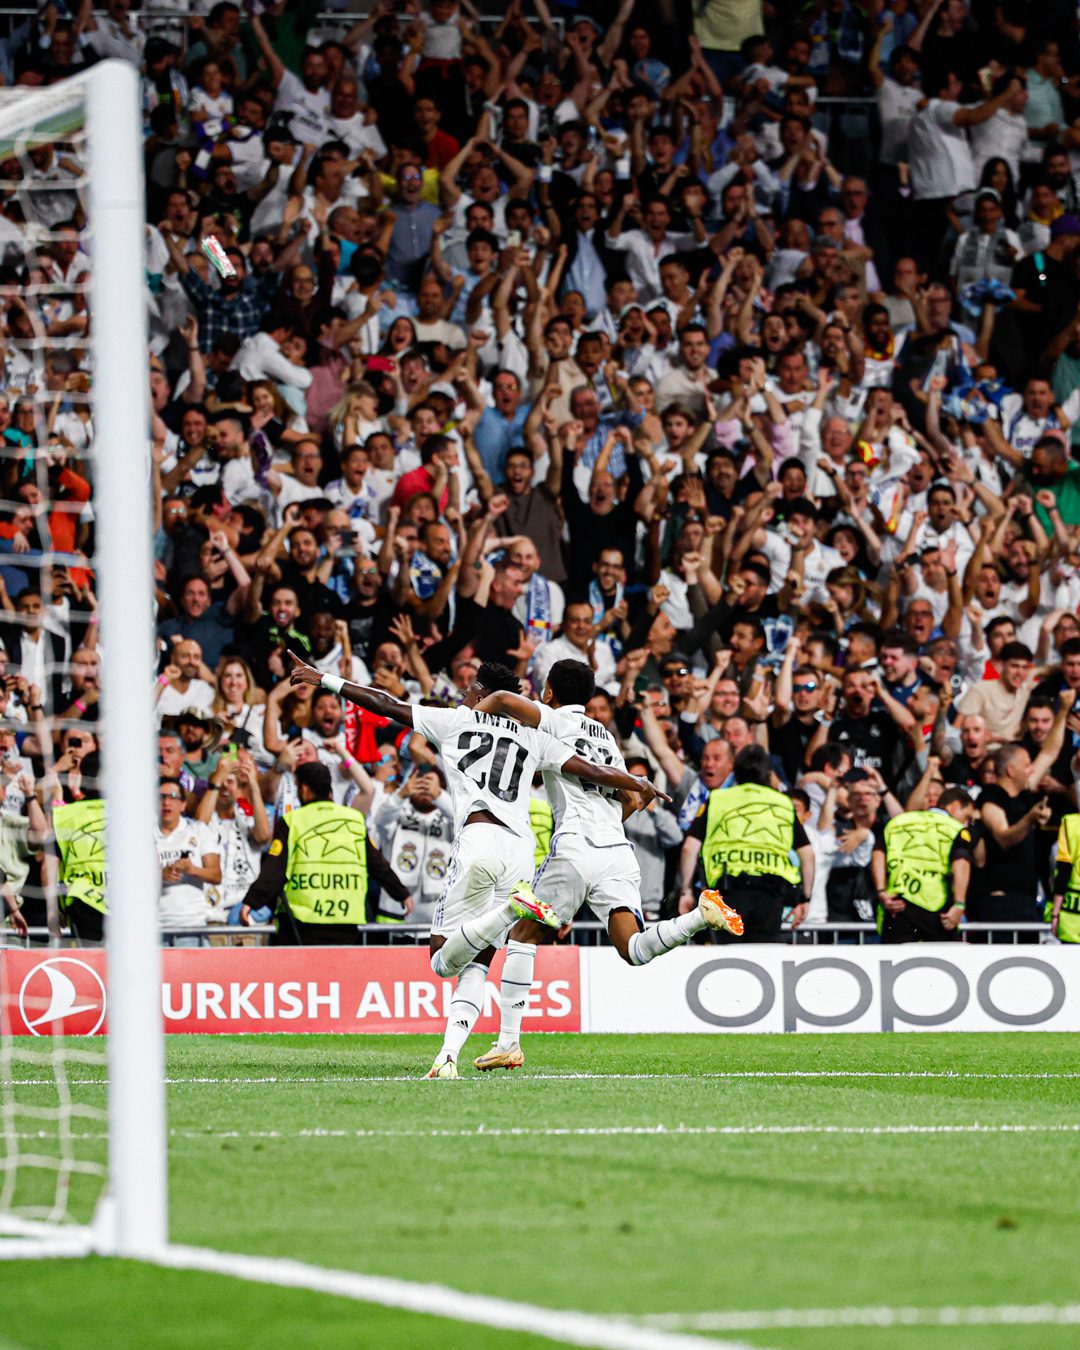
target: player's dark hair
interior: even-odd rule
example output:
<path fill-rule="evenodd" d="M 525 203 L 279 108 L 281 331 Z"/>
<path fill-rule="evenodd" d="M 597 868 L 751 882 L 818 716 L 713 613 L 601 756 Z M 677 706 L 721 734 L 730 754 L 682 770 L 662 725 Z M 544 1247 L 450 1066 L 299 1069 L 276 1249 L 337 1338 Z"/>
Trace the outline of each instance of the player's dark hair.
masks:
<path fill-rule="evenodd" d="M 1022 661 L 1030 663 L 1033 659 L 1033 655 L 1029 647 L 1018 641 L 1004 643 L 998 658 L 1003 664 L 1012 661 Z"/>
<path fill-rule="evenodd" d="M 592 696 L 595 689 L 595 681 L 592 670 L 586 663 L 572 659 L 562 659 L 553 664 L 547 676 L 547 682 L 559 706 L 586 704 Z"/>
<path fill-rule="evenodd" d="M 302 764 L 296 768 L 295 773 L 296 782 L 298 787 L 306 787 L 316 800 L 328 800 L 332 794 L 332 782 L 329 768 L 320 762 L 315 761 Z"/>
<path fill-rule="evenodd" d="M 489 692 L 505 691 L 517 694 L 520 690 L 520 679 L 513 671 L 503 664 L 495 662 L 484 662 L 479 668 L 475 677 L 476 683 Z"/>
<path fill-rule="evenodd" d="M 748 745 L 738 752 L 734 762 L 734 776 L 737 784 L 754 784 L 771 787 L 771 779 L 773 771 L 771 757 L 767 749 L 759 745 Z"/>

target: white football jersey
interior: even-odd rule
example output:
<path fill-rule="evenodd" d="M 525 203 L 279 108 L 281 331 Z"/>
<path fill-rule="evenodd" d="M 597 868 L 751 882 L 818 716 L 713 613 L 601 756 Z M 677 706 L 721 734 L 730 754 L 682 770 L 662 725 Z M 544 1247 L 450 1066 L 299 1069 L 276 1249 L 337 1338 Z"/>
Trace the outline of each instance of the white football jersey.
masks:
<path fill-rule="evenodd" d="M 523 837 L 531 836 L 529 805 L 534 774 L 542 769 L 557 770 L 576 753 L 544 731 L 526 727 L 509 718 L 482 713 L 464 706 L 454 709 L 413 706 L 413 726 L 439 749 L 453 805 L 455 833 L 461 830 L 471 812 L 488 810 L 500 823 Z"/>
<path fill-rule="evenodd" d="M 622 803 L 616 790 L 603 788 L 550 770 L 544 772 L 544 783 L 552 807 L 556 831 L 567 828 L 583 836 L 599 848 L 626 842 L 622 821 Z M 625 763 L 615 740 L 603 725 L 587 716 L 583 705 L 567 705 L 556 709 L 540 703 L 540 728 L 561 744 L 569 755 L 576 755 L 600 767 L 613 767 L 625 772 Z"/>

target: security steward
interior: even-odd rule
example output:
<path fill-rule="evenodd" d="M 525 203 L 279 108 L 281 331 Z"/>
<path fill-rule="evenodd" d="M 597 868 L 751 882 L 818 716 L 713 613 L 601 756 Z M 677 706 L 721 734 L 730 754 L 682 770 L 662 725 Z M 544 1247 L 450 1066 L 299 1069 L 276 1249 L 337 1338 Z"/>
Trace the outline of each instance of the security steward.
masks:
<path fill-rule="evenodd" d="M 964 914 L 974 852 L 971 828 L 976 806 L 962 787 L 947 788 L 933 809 L 901 812 L 876 831 L 871 869 L 878 900 L 878 927 L 883 943 L 958 940 L 958 927 Z"/>
<path fill-rule="evenodd" d="M 358 943 L 357 926 L 366 923 L 369 881 L 376 883 L 402 904 L 410 894 L 380 853 L 369 843 L 363 813 L 334 803 L 330 770 L 319 761 L 301 764 L 295 771 L 300 806 L 278 819 L 268 851 L 263 857 L 259 875 L 249 888 L 241 909 L 240 922 L 249 924 L 251 910 L 264 906 L 278 909 L 276 945 L 330 945 Z"/>
<path fill-rule="evenodd" d="M 93 786 L 99 772 L 97 756 L 89 756 L 83 761 L 79 796 L 52 808 L 52 825 L 55 855 L 58 860 L 57 889 L 58 900 L 65 922 L 81 944 L 100 944 L 104 939 L 104 925 L 107 908 L 105 890 L 105 803 Z"/>
<path fill-rule="evenodd" d="M 791 908 L 791 927 L 798 927 L 806 917 L 814 881 L 814 851 L 797 817 L 791 799 L 773 786 L 774 774 L 769 752 L 759 745 L 744 746 L 734 761 L 735 787 L 713 789 L 684 841 L 680 862 L 680 912 L 689 912 L 697 900 L 691 884 L 700 858 L 707 887 L 718 889 L 743 917 L 745 942 L 779 942 L 784 909 Z M 723 942 L 729 935 L 720 933 L 717 938 Z"/>
<path fill-rule="evenodd" d="M 1052 899 L 1046 904 L 1045 917 L 1051 925 L 1051 932 L 1063 942 L 1080 943 L 1080 814 L 1072 813 L 1063 816 L 1059 829 L 1057 843 L 1057 857 Z"/>

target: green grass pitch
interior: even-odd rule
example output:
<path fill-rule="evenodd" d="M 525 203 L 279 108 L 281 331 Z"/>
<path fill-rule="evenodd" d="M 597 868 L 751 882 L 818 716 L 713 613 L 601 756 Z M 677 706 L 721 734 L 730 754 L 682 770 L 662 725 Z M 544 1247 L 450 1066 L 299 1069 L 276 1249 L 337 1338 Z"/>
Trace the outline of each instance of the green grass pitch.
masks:
<path fill-rule="evenodd" d="M 672 1328 L 707 1336 L 692 1315 L 747 1310 L 1080 1304 L 1080 1133 L 822 1133 L 904 1126 L 1076 1126 L 1080 1056 L 1073 1036 L 1017 1035 L 547 1036 L 526 1041 L 527 1067 L 515 1074 L 464 1075 L 458 1082 L 419 1082 L 438 1045 L 433 1037 L 175 1037 L 168 1040 L 171 1230 L 174 1241 L 445 1285 L 533 1304 L 631 1318 L 676 1314 Z M 216 1276 L 94 1260 L 0 1264 L 0 1347 L 53 1350 L 105 1347 L 501 1347 L 524 1350 L 552 1344 L 543 1339 Z M 777 1350 L 1060 1350 L 1080 1344 L 1080 1325 L 778 1329 L 713 1333 Z M 947 1077 L 714 1077 L 803 1073 L 951 1074 Z M 809 1127 L 805 1133 L 693 1133 L 705 1127 Z M 76 1100 L 101 1103 L 102 1088 L 80 1083 Z M 45 1102 L 47 1089 L 23 1086 L 18 1099 Z M 616 1134 L 614 1128 L 659 1126 L 664 1133 Z M 99 1140 L 82 1140 L 83 1156 L 104 1149 Z"/>

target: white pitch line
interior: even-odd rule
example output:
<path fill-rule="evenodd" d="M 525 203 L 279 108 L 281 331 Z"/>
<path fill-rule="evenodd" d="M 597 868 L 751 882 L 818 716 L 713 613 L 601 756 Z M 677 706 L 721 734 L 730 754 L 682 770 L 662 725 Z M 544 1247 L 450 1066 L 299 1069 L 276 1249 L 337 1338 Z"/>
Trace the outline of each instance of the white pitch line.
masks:
<path fill-rule="evenodd" d="M 935 1326 L 1080 1325 L 1080 1304 L 1035 1304 L 931 1308 L 878 1306 L 825 1309 L 785 1309 L 754 1311 L 710 1312 L 691 1314 L 660 1314 L 641 1317 L 642 1324 L 662 1328 L 702 1331 L 763 1331 L 785 1329 L 885 1328 L 900 1326 Z"/>
<path fill-rule="evenodd" d="M 727 1350 L 762 1350 L 744 1343 L 644 1326 L 636 1322 L 582 1312 L 549 1308 L 464 1292 L 444 1286 L 321 1268 L 294 1260 L 243 1255 L 183 1246 L 169 1246 L 153 1263 L 175 1269 L 196 1270 L 215 1275 L 227 1275 L 257 1283 L 300 1289 L 458 1321 L 540 1336 L 566 1344 L 606 1350 L 690 1350 L 694 1347 Z"/>
<path fill-rule="evenodd" d="M 479 1138 L 648 1136 L 661 1137 L 704 1136 L 869 1136 L 1080 1133 L 1080 1123 L 975 1123 L 963 1124 L 903 1124 L 868 1126 L 793 1124 L 783 1125 L 761 1124 L 723 1126 L 674 1124 L 561 1127 L 497 1127 L 410 1129 L 406 1130 L 309 1128 L 295 1131 L 262 1130 L 169 1130 L 170 1138 L 198 1140 L 238 1139 L 247 1140 L 342 1139 L 464 1139 Z M 14 1136 L 22 1141 L 55 1137 L 55 1131 L 22 1131 Z M 103 1132 L 83 1132 L 67 1136 L 76 1140 L 105 1140 L 109 1136 Z"/>
<path fill-rule="evenodd" d="M 1002 1081 L 1048 1081 L 1080 1079 L 1080 1072 L 1034 1072 L 888 1071 L 829 1070 L 825 1071 L 721 1071 L 701 1073 L 514 1073 L 516 1083 L 566 1081 L 821 1080 L 902 1079 Z M 396 1075 L 214 1077 L 210 1076 L 168 1077 L 162 1081 L 169 1086 L 195 1086 L 208 1085 L 241 1086 L 273 1085 L 277 1086 L 322 1084 L 337 1085 L 425 1082 L 425 1076 L 418 1074 Z M 54 1086 L 53 1078 L 25 1078 L 0 1081 L 0 1088 L 16 1088 L 22 1086 Z M 108 1086 L 109 1078 L 70 1078 L 66 1081 L 73 1086 Z M 458 1082 L 482 1082 L 479 1076 Z"/>

